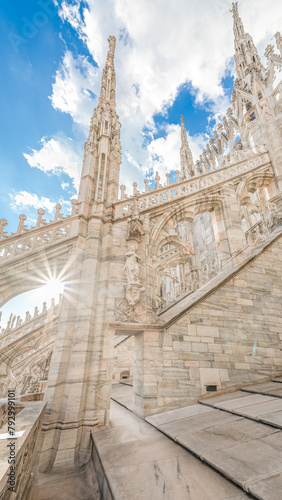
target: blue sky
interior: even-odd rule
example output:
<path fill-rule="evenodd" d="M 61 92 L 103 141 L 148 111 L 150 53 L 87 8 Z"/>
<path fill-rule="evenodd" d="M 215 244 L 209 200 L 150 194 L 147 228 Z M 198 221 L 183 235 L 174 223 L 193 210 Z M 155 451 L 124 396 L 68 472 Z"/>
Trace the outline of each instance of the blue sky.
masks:
<path fill-rule="evenodd" d="M 37 148 L 42 137 L 54 135 L 63 131 L 68 135 L 72 133 L 72 121 L 70 116 L 54 110 L 49 98 L 51 94 L 54 75 L 65 49 L 65 43 L 60 36 L 63 24 L 57 13 L 56 7 L 46 3 L 52 15 L 48 15 L 35 0 L 27 2 L 2 2 L 0 6 L 1 22 L 1 66 L 2 70 L 1 87 L 0 143 L 1 147 L 0 154 L 1 169 L 4 174 L 4 180 L 1 184 L 0 192 L 1 216 L 7 219 L 9 223 L 8 230 L 16 230 L 19 210 L 12 209 L 10 194 L 26 191 L 32 193 L 37 193 L 39 197 L 46 196 L 56 203 L 61 194 L 60 178 L 48 175 L 36 168 L 31 168 L 24 157 L 23 152 L 29 153 L 29 148 Z M 38 12 L 45 14 L 42 19 L 46 24 L 38 29 L 32 20 Z M 67 39 L 68 33 L 67 28 L 63 36 Z M 68 180 L 64 175 L 61 180 Z"/>
<path fill-rule="evenodd" d="M 30 0 L 14 0 L 0 3 L 1 78 L 0 83 L 1 108 L 0 121 L 0 163 L 1 167 L 0 204 L 0 217 L 8 220 L 6 228 L 9 234 L 17 228 L 19 213 L 25 213 L 28 217 L 29 228 L 37 219 L 36 210 L 41 206 L 46 209 L 46 220 L 52 220 L 55 204 L 61 202 L 64 214 L 70 209 L 70 198 L 76 195 L 83 158 L 83 148 L 88 132 L 88 126 L 100 89 L 101 72 L 106 56 L 108 34 L 114 34 L 117 39 L 115 64 L 117 76 L 117 109 L 122 125 L 123 162 L 121 168 L 120 184 L 126 184 L 128 194 L 133 182 L 137 179 L 139 190 L 143 189 L 143 179 L 157 170 L 164 178 L 165 172 L 179 167 L 180 113 L 184 114 L 191 148 L 196 160 L 211 133 L 216 122 L 229 106 L 234 77 L 232 18 L 229 9 L 232 2 L 228 0 L 200 0 L 102 0 L 74 1 Z M 246 29 L 251 33 L 262 57 L 266 45 L 274 42 L 274 34 L 282 25 L 282 8 L 279 0 L 240 0 L 239 7 Z"/>

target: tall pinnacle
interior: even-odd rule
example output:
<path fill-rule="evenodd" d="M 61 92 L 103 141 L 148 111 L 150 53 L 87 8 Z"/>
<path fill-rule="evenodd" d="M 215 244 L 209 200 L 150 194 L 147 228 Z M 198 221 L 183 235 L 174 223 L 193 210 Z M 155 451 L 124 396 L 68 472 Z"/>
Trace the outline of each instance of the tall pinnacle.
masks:
<path fill-rule="evenodd" d="M 115 96 L 116 78 L 114 66 L 114 59 L 116 40 L 114 36 L 109 36 L 108 40 L 109 44 L 105 66 L 103 70 L 102 77 L 100 96 L 100 100 L 115 101 Z"/>
<path fill-rule="evenodd" d="M 181 167 L 181 174 L 183 179 L 187 179 L 194 174 L 192 174 L 194 165 L 193 164 L 193 158 L 191 150 L 188 143 L 187 134 L 185 128 L 184 117 L 185 116 L 181 115 L 181 147 L 180 151 Z"/>
<path fill-rule="evenodd" d="M 230 11 L 233 15 L 233 24 L 234 40 L 240 40 L 240 37 L 245 34 L 244 27 L 243 23 L 239 15 L 238 6 L 238 1 L 232 3 L 232 8 Z"/>
<path fill-rule="evenodd" d="M 102 73 L 101 90 L 98 104 L 91 119 L 88 139 L 85 145 L 83 170 L 81 179 L 80 198 L 90 205 L 94 203 L 112 203 L 118 199 L 119 171 L 121 159 L 120 129 L 121 125 L 116 110 L 115 94 L 116 80 L 114 65 L 114 57 L 116 40 L 114 36 L 109 36 L 108 40 L 109 44 L 105 65 Z"/>
<path fill-rule="evenodd" d="M 238 6 L 238 2 L 233 2 L 231 11 L 233 15 L 233 25 L 234 41 L 235 53 L 234 57 L 239 86 L 244 89 L 247 85 L 248 79 L 256 72 L 262 79 L 262 72 L 264 69 L 261 63 L 259 55 L 252 38 L 249 34 L 245 32 L 243 23 L 239 15 Z"/>

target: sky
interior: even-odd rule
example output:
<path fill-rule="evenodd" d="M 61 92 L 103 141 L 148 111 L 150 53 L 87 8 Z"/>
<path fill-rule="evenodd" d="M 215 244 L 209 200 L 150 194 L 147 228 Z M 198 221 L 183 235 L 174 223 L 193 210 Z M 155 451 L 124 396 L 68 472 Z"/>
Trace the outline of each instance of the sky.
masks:
<path fill-rule="evenodd" d="M 164 179 L 165 173 L 180 168 L 180 113 L 184 115 L 188 138 L 195 160 L 203 149 L 216 124 L 229 106 L 234 78 L 232 15 L 229 10 L 232 4 L 230 0 L 53 0 L 12 0 L 0 4 L 1 77 L 0 82 L 1 109 L 0 118 L 0 160 L 1 172 L 0 195 L 0 217 L 8 221 L 6 228 L 9 234 L 17 229 L 19 214 L 26 214 L 29 227 L 36 223 L 38 208 L 45 208 L 47 222 L 54 217 L 55 205 L 60 202 L 66 215 L 69 211 L 71 198 L 76 197 L 82 165 L 84 143 L 87 139 L 89 123 L 100 92 L 101 73 L 105 62 L 109 35 L 115 35 L 117 39 L 115 61 L 117 84 L 117 111 L 122 125 L 121 136 L 123 156 L 119 183 L 127 185 L 127 194 L 132 194 L 132 183 L 137 180 L 139 190 L 144 190 L 144 176 L 151 178 L 157 170 Z M 282 3 L 278 0 L 239 0 L 239 10 L 246 29 L 252 36 L 264 63 L 264 49 L 269 42 L 275 45 L 274 34 L 282 28 Z"/>

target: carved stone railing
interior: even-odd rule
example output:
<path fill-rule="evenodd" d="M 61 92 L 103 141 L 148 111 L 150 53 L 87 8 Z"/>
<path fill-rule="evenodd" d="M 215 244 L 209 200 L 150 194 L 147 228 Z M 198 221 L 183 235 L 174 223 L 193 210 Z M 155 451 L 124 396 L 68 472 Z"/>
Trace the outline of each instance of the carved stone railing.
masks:
<path fill-rule="evenodd" d="M 183 251 L 182 247 L 173 247 L 173 248 L 161 253 L 160 254 L 158 257 L 158 261 L 160 262 L 164 262 L 169 259 L 178 255 Z"/>
<path fill-rule="evenodd" d="M 0 428 L 1 430 L 5 424 L 6 426 L 8 419 L 8 402 L 6 399 L 4 403 L 3 400 L 0 400 Z M 26 404 L 22 402 L 17 400 L 14 406 L 15 413 L 16 415 L 21 411 L 22 411 Z M 0 433 L 2 432 L 0 429 Z"/>
<path fill-rule="evenodd" d="M 259 221 L 256 223 L 250 228 L 245 232 L 246 240 L 249 245 L 251 245 L 255 244 L 259 237 L 261 239 L 267 235 L 263 222 L 264 221 Z"/>
<path fill-rule="evenodd" d="M 190 279 L 186 282 L 179 283 L 175 283 L 173 287 L 170 291 L 166 293 L 164 297 L 157 295 L 157 300 L 159 312 L 160 311 L 171 305 L 182 296 L 187 295 L 194 292 L 209 281 L 216 277 L 222 270 L 221 264 L 217 258 L 213 258 L 206 263 L 206 265 L 199 269 L 193 269 L 191 273 Z"/>
<path fill-rule="evenodd" d="M 167 293 L 166 298 L 166 304 L 172 303 L 173 302 L 182 295 L 186 293 L 186 292 L 190 290 L 192 294 L 192 291 L 188 285 L 185 284 L 187 283 L 181 283 L 177 285 L 172 289 L 172 290 Z"/>
<path fill-rule="evenodd" d="M 45 209 L 38 209 L 38 219 L 36 224 L 34 227 L 28 228 L 25 224 L 27 217 L 23 213 L 19 217 L 19 224 L 16 232 L 9 235 L 7 233 L 4 229 L 7 224 L 6 219 L 0 219 L 0 263 L 9 260 L 51 244 L 67 237 L 70 235 L 71 223 L 72 219 L 78 214 L 78 204 L 77 200 L 71 200 L 72 204 L 72 210 L 70 215 L 64 216 L 60 213 L 61 207 L 60 203 L 56 207 L 56 212 L 54 220 L 47 223 L 43 216 L 45 213 Z"/>
<path fill-rule="evenodd" d="M 27 490 L 30 484 L 31 476 L 31 472 L 36 455 L 38 439 L 40 434 L 46 405 L 42 402 L 29 402 L 22 411 L 19 412 L 15 419 L 15 426 L 16 436 L 9 439 L 5 438 L 0 440 L 0 500 L 4 500 L 14 498 L 20 499 L 24 497 Z M 1 434 L 5 436 L 9 433 L 7 423 L 1 430 Z M 9 488 L 13 487 L 12 479 L 15 479 L 15 490 L 13 494 Z M 14 463 L 8 462 L 9 457 L 16 458 Z M 15 443 L 15 457 L 13 454 L 14 449 L 12 443 Z M 15 466 L 15 469 L 11 469 L 11 466 Z"/>
<path fill-rule="evenodd" d="M 46 349 L 50 350 L 52 347 L 54 343 L 55 339 L 55 334 L 52 334 L 52 332 L 50 332 L 51 336 L 45 340 L 35 348 L 31 348 L 31 349 L 26 351 L 15 358 L 13 360 L 13 367 L 14 369 L 15 365 L 23 361 L 37 353 L 42 349 Z M 1 352 L 0 354 L 0 361 L 1 359 Z"/>
<path fill-rule="evenodd" d="M 0 219 L 0 240 L 6 240 L 12 238 L 12 237 L 21 235 L 23 233 L 25 234 L 43 227 L 49 226 L 54 223 L 68 219 L 78 214 L 78 200 L 72 198 L 71 202 L 72 206 L 71 214 L 64 216 L 61 212 L 62 206 L 59 204 L 56 205 L 56 210 L 54 220 L 47 222 L 43 217 L 45 213 L 45 210 L 41 208 L 37 210 L 38 218 L 35 226 L 28 228 L 25 222 L 27 220 L 27 216 L 23 214 L 19 215 L 19 222 L 18 227 L 16 233 L 12 233 L 9 235 L 4 229 L 8 222 L 4 219 Z"/>
<path fill-rule="evenodd" d="M 268 152 L 258 154 L 247 160 L 243 160 L 233 164 L 220 168 L 214 170 L 175 184 L 167 186 L 151 192 L 138 195 L 138 207 L 141 212 L 175 200 L 188 195 L 193 195 L 198 192 L 236 177 L 262 166 L 270 162 Z M 133 207 L 133 201 L 129 199 L 115 203 L 115 218 L 118 219 L 131 215 Z"/>
<path fill-rule="evenodd" d="M 51 244 L 56 241 L 60 240 L 69 236 L 70 232 L 71 224 L 70 222 L 60 222 L 55 224 L 50 229 L 42 228 L 38 230 L 30 230 L 30 235 L 23 234 L 18 236 L 10 237 L 9 242 L 4 240 L 0 241 L 0 263 L 20 256 L 24 254 L 38 249 Z"/>
<path fill-rule="evenodd" d="M 44 302 L 42 313 L 37 314 L 38 308 L 35 308 L 35 314 L 32 319 L 27 311 L 25 322 L 14 328 L 7 327 L 7 329 L 3 331 L 2 335 L 0 337 L 0 350 L 22 338 L 38 328 L 45 326 L 45 324 L 58 318 L 61 304 L 61 299 L 56 306 L 54 302 L 54 299 L 52 299 L 50 308 L 48 310 Z"/>

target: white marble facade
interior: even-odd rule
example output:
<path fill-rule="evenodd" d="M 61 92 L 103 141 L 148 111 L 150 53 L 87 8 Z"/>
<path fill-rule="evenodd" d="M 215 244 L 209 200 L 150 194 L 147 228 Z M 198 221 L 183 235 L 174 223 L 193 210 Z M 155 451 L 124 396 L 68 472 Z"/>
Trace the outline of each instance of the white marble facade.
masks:
<path fill-rule="evenodd" d="M 26 229 L 25 216 L 21 215 L 17 234 L 9 236 L 5 230 L 6 220 L 0 222 L 0 262 L 4 284 L 0 292 L 1 303 L 33 287 L 37 269 L 46 264 L 63 272 L 69 277 L 71 292 L 63 295 L 51 329 L 44 327 L 42 357 L 31 356 L 29 362 L 16 366 L 16 352 L 28 341 L 33 349 L 39 336 L 34 327 L 23 337 L 17 333 L 30 321 L 40 322 L 41 314 L 26 318 L 21 325 L 15 317 L 0 337 L 1 368 L 0 385 L 3 394 L 8 386 L 18 387 L 19 394 L 41 393 L 47 405 L 39 448 L 37 468 L 40 472 L 82 466 L 91 459 L 91 430 L 108 424 L 112 379 L 119 380 L 122 371 L 134 376 L 134 412 L 142 417 L 184 405 L 201 397 L 208 383 L 218 384 L 218 390 L 266 376 L 272 371 L 260 369 L 264 357 L 273 371 L 281 371 L 281 359 L 278 355 L 282 320 L 275 306 L 275 294 L 281 296 L 281 286 L 272 272 L 266 251 L 276 258 L 282 221 L 282 86 L 274 78 L 275 68 L 282 68 L 282 46 L 280 33 L 275 34 L 277 48 L 268 45 L 266 52 L 267 67 L 263 66 L 251 36 L 245 32 L 236 1 L 232 8 L 237 78 L 232 96 L 232 104 L 209 140 L 199 159 L 193 159 L 189 146 L 183 117 L 181 117 L 181 144 L 179 170 L 175 172 L 177 181 L 173 183 L 168 172 L 165 183 L 157 173 L 153 185 L 146 179 L 143 193 L 134 182 L 132 195 L 125 194 L 125 186 L 118 186 L 121 160 L 120 124 L 116 109 L 114 56 L 116 39 L 110 36 L 99 101 L 91 120 L 89 135 L 85 148 L 78 200 L 74 200 L 72 214 L 64 218 L 58 205 L 54 221 L 47 223 L 42 218 L 45 212 L 39 211 L 36 228 Z M 252 348 L 252 338 L 244 335 L 238 325 L 244 320 L 254 332 L 258 324 L 263 325 L 256 349 L 266 349 L 254 363 L 245 361 Z M 266 292 L 277 316 L 270 335 L 267 329 L 271 318 L 251 300 Z M 117 349 L 122 349 L 117 336 L 131 336 L 127 361 L 125 348 L 118 364 Z M 256 281 L 242 268 L 249 265 L 256 258 Z M 239 318 L 228 319 L 235 299 Z M 282 277 L 281 261 L 277 257 L 277 274 Z M 24 366 L 24 379 L 19 380 L 20 366 Z M 268 351 L 269 334 L 273 346 Z M 247 351 L 239 349 L 243 341 Z"/>

